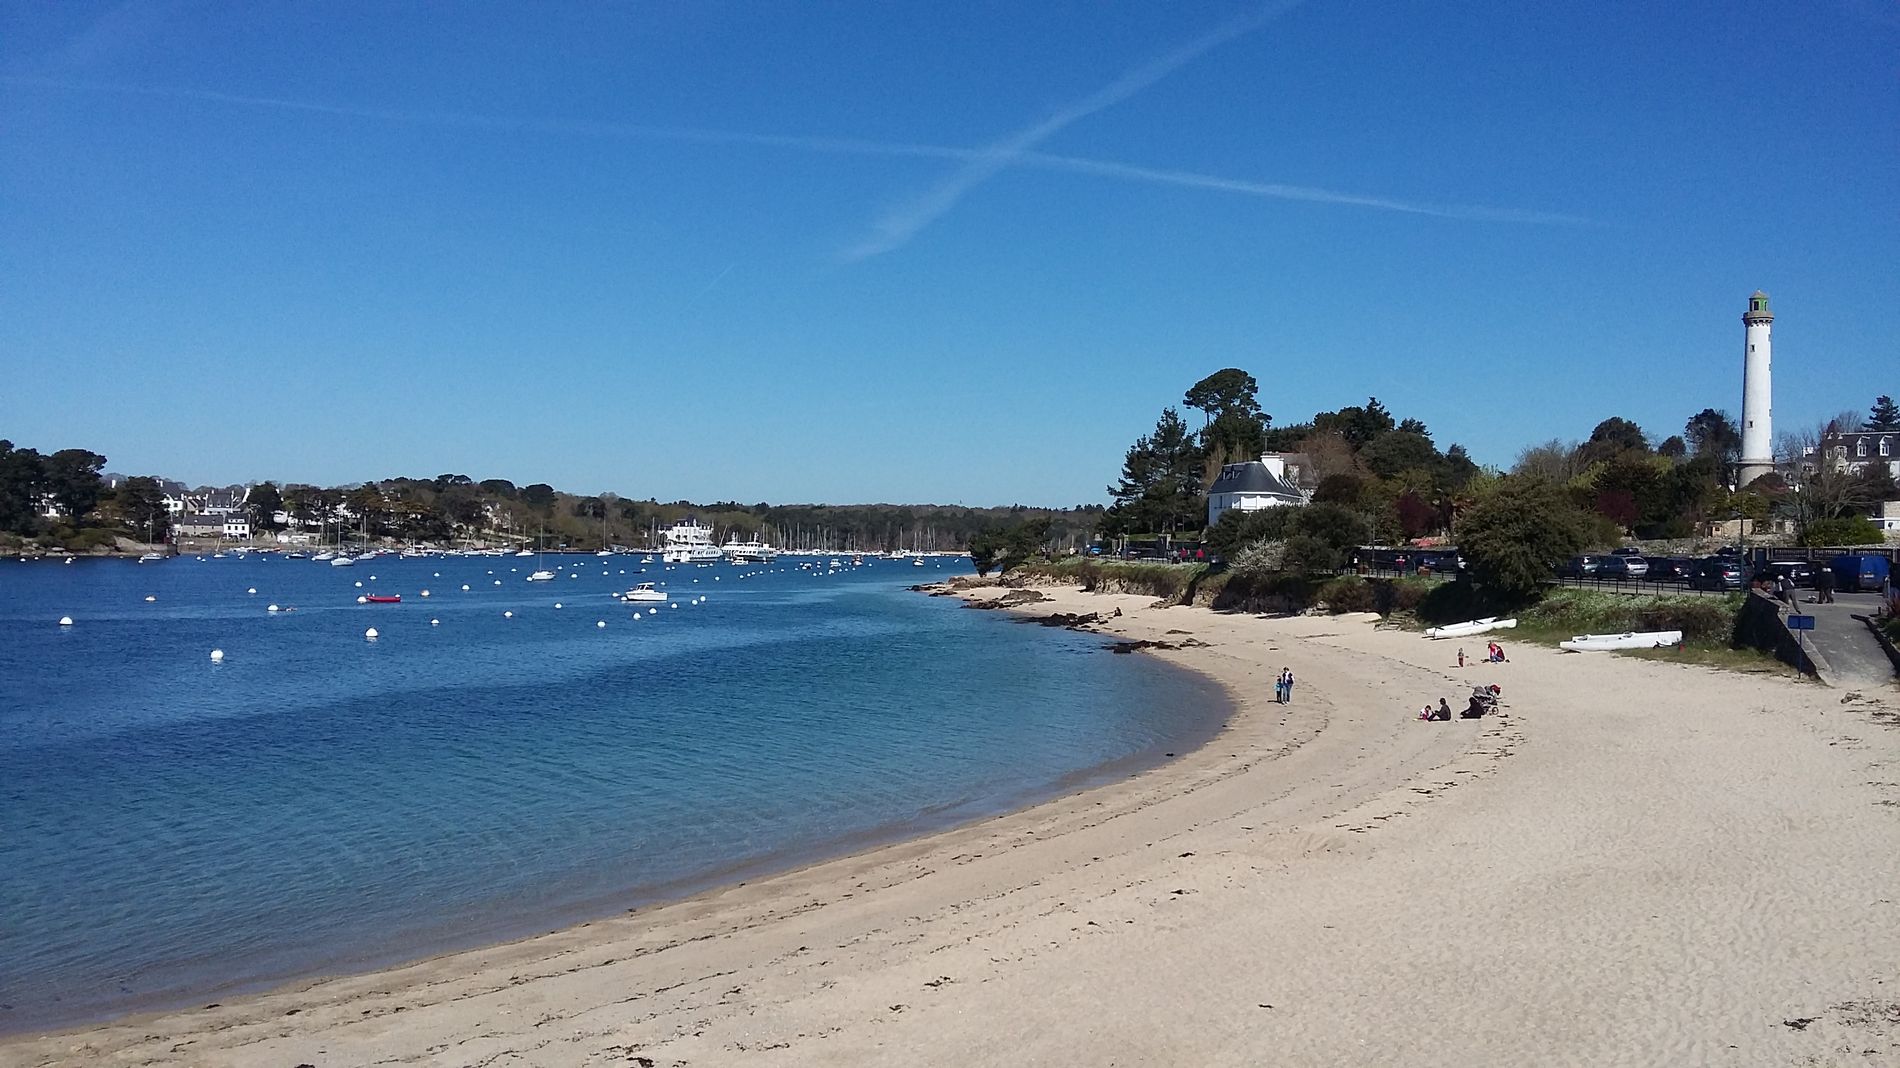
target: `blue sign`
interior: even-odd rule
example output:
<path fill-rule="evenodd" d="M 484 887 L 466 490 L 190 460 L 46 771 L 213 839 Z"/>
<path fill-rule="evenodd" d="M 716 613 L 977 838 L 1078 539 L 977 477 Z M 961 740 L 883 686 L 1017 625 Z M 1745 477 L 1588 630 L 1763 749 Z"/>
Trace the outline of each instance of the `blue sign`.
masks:
<path fill-rule="evenodd" d="M 1786 625 L 1789 630 L 1813 630 L 1815 626 L 1815 617 L 1810 615 L 1789 615 L 1786 619 Z"/>

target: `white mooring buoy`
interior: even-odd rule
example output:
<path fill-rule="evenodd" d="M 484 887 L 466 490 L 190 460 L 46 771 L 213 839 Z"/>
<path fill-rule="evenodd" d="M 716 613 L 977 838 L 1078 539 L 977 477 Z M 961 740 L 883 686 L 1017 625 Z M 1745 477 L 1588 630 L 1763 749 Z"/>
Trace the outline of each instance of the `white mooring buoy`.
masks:
<path fill-rule="evenodd" d="M 603 620 L 601 621 L 597 621 L 597 628 L 605 629 L 607 623 Z"/>
<path fill-rule="evenodd" d="M 224 658 L 224 652 L 220 649 L 214 649 L 210 651 L 210 660 L 214 663 L 221 663 Z"/>
<path fill-rule="evenodd" d="M 58 625 L 62 627 L 68 627 L 73 626 L 73 619 L 69 616 L 63 616 L 58 620 Z"/>
<path fill-rule="evenodd" d="M 504 611 L 504 618 L 513 618 L 513 614 L 512 611 Z"/>
<path fill-rule="evenodd" d="M 367 640 L 376 640 L 379 636 L 378 632 L 374 626 L 366 629 L 364 635 Z"/>
<path fill-rule="evenodd" d="M 439 619 L 433 618 L 429 621 L 431 626 L 435 626 L 439 625 Z"/>

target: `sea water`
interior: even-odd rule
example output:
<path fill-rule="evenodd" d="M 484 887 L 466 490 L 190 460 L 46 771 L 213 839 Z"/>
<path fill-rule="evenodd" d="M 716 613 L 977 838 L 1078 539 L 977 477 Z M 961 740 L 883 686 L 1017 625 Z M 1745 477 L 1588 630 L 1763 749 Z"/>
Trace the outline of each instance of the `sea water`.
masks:
<path fill-rule="evenodd" d="M 1024 624 L 905 588 L 969 569 L 965 561 L 775 562 L 769 565 L 641 566 L 638 557 L 380 557 L 349 568 L 278 556 L 163 560 L 0 561 L 0 1032 L 86 1022 L 127 1011 L 190 1004 L 310 975 L 365 969 L 606 915 L 1021 806 L 1143 765 L 1207 737 L 1227 711 L 1208 682 L 1146 657 L 1108 655 L 1102 637 Z M 612 595 L 644 580 L 662 584 L 668 603 L 627 606 Z M 402 604 L 357 604 L 366 594 L 401 595 Z M 539 566 L 557 572 L 554 581 L 524 581 Z"/>

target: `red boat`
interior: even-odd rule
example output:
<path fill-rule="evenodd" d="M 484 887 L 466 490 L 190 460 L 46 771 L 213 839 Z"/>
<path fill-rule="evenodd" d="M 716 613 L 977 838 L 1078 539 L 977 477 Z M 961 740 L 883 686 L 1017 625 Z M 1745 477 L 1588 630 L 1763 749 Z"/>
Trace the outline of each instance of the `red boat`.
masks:
<path fill-rule="evenodd" d="M 367 595 L 365 599 L 369 603 L 401 603 L 401 595 L 388 596 L 374 595 Z"/>

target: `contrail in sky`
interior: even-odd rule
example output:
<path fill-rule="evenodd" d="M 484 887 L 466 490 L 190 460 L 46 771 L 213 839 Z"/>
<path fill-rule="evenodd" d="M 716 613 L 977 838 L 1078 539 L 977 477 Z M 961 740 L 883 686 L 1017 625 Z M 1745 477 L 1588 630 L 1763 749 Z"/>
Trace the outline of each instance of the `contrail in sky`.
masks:
<path fill-rule="evenodd" d="M 1299 0 L 1283 0 L 1218 28 L 1143 65 L 1042 120 L 992 143 L 958 169 L 909 203 L 887 212 L 876 222 L 872 235 L 844 252 L 847 260 L 863 259 L 895 249 L 953 208 L 966 194 L 1063 129 L 1080 120 L 1133 97 L 1214 48 L 1256 30 L 1294 6 Z"/>
<path fill-rule="evenodd" d="M 989 167 L 982 177 L 995 174 L 996 147 L 982 149 L 837 137 L 786 135 L 547 118 L 508 118 L 451 112 L 421 112 L 357 107 L 187 88 L 141 86 L 0 74 L 0 83 L 56 89 L 161 97 L 406 124 L 555 135 L 758 147 L 855 156 L 944 160 Z M 1262 198 L 1340 205 L 1460 220 L 1567 225 L 1590 224 L 1588 219 L 1543 211 L 1451 204 L 1434 204 L 1314 187 L 1261 182 L 1018 149 L 1001 164 L 1157 185 L 1213 191 Z M 966 182 L 957 197 L 975 186 Z M 910 234 L 932 221 L 924 218 Z M 955 204 L 952 198 L 936 215 Z"/>

